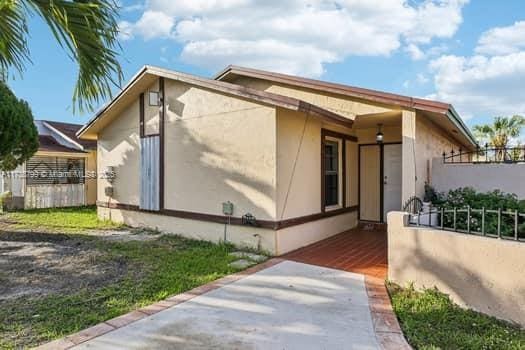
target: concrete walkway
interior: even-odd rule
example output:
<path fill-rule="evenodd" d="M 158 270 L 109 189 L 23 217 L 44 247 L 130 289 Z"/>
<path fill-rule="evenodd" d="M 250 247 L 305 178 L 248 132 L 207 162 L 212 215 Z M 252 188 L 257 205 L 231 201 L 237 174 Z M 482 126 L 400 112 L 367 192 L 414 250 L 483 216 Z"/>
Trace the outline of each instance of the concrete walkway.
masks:
<path fill-rule="evenodd" d="M 264 349 L 379 349 L 369 304 L 369 299 L 363 275 L 290 261 L 285 261 L 200 295 L 77 345 L 75 349 Z"/>

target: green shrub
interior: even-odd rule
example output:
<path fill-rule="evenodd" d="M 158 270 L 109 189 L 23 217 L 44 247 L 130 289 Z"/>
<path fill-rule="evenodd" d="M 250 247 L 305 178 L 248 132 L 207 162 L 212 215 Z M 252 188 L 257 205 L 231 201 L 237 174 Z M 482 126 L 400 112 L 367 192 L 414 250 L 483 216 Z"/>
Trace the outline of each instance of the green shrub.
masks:
<path fill-rule="evenodd" d="M 478 192 L 474 189 L 469 187 L 454 189 L 445 194 L 440 192 L 433 204 L 438 207 L 442 207 L 445 209 L 464 209 L 468 207 L 475 210 L 471 212 L 470 227 L 471 231 L 480 232 L 482 228 L 482 213 L 475 209 L 497 210 L 501 209 L 503 213 L 517 211 L 521 213 L 525 213 L 525 200 L 519 200 L 515 194 L 505 193 L 499 190 L 495 190 L 490 192 Z M 503 236 L 514 236 L 514 215 L 508 214 L 503 214 L 501 221 L 501 231 Z M 485 232 L 489 234 L 497 234 L 498 218 L 498 213 L 485 213 Z M 458 212 L 456 218 L 456 227 L 460 230 L 467 230 L 467 213 L 463 212 Z M 525 238 L 525 217 L 519 217 L 519 237 Z M 446 213 L 444 216 L 444 226 L 449 227 L 453 227 L 453 213 Z"/>

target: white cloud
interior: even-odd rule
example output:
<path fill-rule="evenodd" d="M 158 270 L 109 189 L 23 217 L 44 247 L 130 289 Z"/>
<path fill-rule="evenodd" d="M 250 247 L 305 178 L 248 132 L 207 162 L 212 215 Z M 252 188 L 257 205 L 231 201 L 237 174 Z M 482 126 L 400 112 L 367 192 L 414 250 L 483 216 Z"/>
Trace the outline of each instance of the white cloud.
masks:
<path fill-rule="evenodd" d="M 417 9 L 417 15 L 414 19 L 414 25 L 404 34 L 409 42 L 428 44 L 432 38 L 449 38 L 453 36 L 462 22 L 462 7 L 467 4 L 469 0 L 439 0 L 435 1 L 424 1 Z"/>
<path fill-rule="evenodd" d="M 404 88 L 407 89 L 413 86 L 419 86 L 427 84 L 429 82 L 429 78 L 424 74 L 422 73 L 418 73 L 415 78 L 416 79 L 410 80 L 405 80 L 402 85 L 403 85 Z"/>
<path fill-rule="evenodd" d="M 171 16 L 159 11 L 146 10 L 138 21 L 134 23 L 123 21 L 119 23 L 120 37 L 123 40 L 128 40 L 134 38 L 137 34 L 141 36 L 146 40 L 157 38 L 169 38 L 172 34 L 172 30 L 175 24 L 175 19 Z"/>
<path fill-rule="evenodd" d="M 483 33 L 478 42 L 478 46 L 476 47 L 476 51 L 478 54 L 499 55 L 504 55 L 518 52 L 525 49 L 525 21 L 519 21 L 510 26 L 504 27 L 497 27 L 487 31 L 488 32 Z"/>
<path fill-rule="evenodd" d="M 284 72 L 317 77 L 324 72 L 323 64 L 341 61 L 349 56 L 388 56 L 406 44 L 408 52 L 416 59 L 424 53 L 416 45 L 430 43 L 433 38 L 447 38 L 453 36 L 462 20 L 460 11 L 467 0 L 428 0 L 417 3 L 405 0 L 383 0 L 374 2 L 369 0 L 270 0 L 266 1 L 248 0 L 150 0 L 143 15 L 131 28 L 131 35 L 139 35 L 146 39 L 161 37 L 175 39 L 183 45 L 182 59 L 189 63 L 216 70 L 227 64 L 240 64 Z"/>
<path fill-rule="evenodd" d="M 119 39 L 124 41 L 132 39 L 134 36 L 133 32 L 134 28 L 133 24 L 127 21 L 122 21 L 118 23 L 119 33 Z"/>
<path fill-rule="evenodd" d="M 421 60 L 425 58 L 426 57 L 425 53 L 416 45 L 414 44 L 410 44 L 405 47 L 405 50 L 410 56 L 413 60 Z"/>
<path fill-rule="evenodd" d="M 424 74 L 420 73 L 418 75 L 417 73 L 416 79 L 417 83 L 422 84 L 426 84 L 429 80 Z"/>
<path fill-rule="evenodd" d="M 506 55 L 489 57 L 478 55 L 470 57 L 464 57 L 452 55 L 443 56 L 431 62 L 430 67 L 435 74 L 434 81 L 436 93 L 429 97 L 453 103 L 466 119 L 479 115 L 496 115 L 525 114 L 525 89 L 523 89 L 523 81 L 525 81 L 525 52 L 518 52 Z"/>

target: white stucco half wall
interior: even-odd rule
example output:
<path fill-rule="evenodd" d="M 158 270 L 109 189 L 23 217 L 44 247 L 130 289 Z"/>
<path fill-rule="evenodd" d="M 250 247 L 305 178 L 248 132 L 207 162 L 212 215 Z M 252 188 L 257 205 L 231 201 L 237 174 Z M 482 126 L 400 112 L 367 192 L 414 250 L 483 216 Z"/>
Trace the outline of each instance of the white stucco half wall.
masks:
<path fill-rule="evenodd" d="M 425 227 L 408 227 L 408 214 L 400 212 L 389 212 L 388 217 L 388 279 L 403 286 L 413 283 L 416 288 L 436 288 L 450 296 L 453 301 L 463 306 L 525 326 L 525 280 L 522 275 L 525 270 L 525 242 L 519 242 L 446 231 Z"/>
<path fill-rule="evenodd" d="M 513 193 L 517 195 L 519 199 L 525 199 L 525 163 L 505 164 L 506 163 L 495 164 L 449 164 L 451 163 L 444 164 L 442 158 L 434 158 L 432 161 L 432 184 L 437 191 L 444 192 L 462 187 L 472 187 L 478 191 L 485 192 L 492 191 L 498 189 L 507 193 Z"/>

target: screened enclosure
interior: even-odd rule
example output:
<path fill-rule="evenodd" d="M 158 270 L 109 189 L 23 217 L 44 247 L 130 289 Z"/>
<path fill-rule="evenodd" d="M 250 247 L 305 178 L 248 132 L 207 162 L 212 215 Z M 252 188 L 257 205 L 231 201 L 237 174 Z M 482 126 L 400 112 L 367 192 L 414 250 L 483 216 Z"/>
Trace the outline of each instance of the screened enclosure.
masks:
<path fill-rule="evenodd" d="M 44 208 L 55 207 L 78 206 L 85 205 L 85 158 L 48 157 L 40 156 L 35 156 L 26 162 L 25 177 L 26 181 L 25 196 L 24 195 L 25 208 Z"/>

